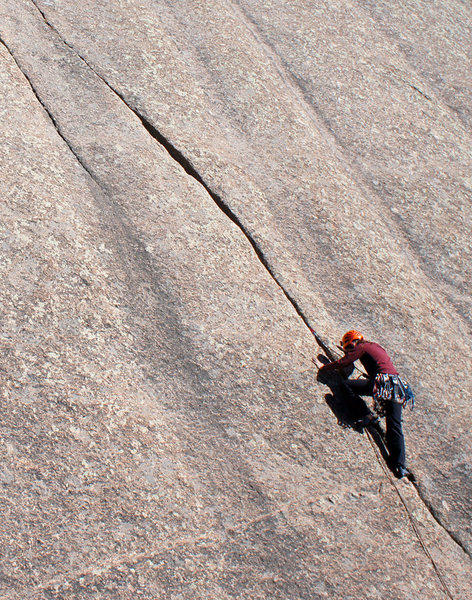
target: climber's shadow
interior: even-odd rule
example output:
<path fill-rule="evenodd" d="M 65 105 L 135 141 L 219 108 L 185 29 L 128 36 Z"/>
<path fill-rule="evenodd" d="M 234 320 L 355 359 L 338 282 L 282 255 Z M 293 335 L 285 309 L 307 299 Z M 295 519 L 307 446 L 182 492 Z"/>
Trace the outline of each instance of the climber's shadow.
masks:
<path fill-rule="evenodd" d="M 318 374 L 318 381 L 326 385 L 330 388 L 331 392 L 325 395 L 325 400 L 341 427 L 350 428 L 362 434 L 365 429 L 358 423 L 367 415 L 372 414 L 369 407 L 365 401 L 351 390 L 345 383 L 342 377 L 336 372 L 330 372 L 326 374 Z M 365 427 L 380 451 L 385 461 L 388 462 L 389 455 L 384 442 L 385 436 L 385 432 L 378 421 Z M 317 357 L 322 362 L 330 362 L 322 354 Z M 345 371 L 343 376 L 347 377 L 351 374 L 353 369 L 349 371 Z"/>

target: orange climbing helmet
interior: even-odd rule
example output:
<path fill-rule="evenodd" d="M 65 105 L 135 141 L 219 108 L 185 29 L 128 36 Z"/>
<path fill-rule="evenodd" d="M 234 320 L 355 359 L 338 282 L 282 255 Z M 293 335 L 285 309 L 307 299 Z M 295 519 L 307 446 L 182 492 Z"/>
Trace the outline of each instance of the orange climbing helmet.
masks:
<path fill-rule="evenodd" d="M 341 343 L 342 349 L 347 350 L 350 345 L 354 343 L 353 342 L 357 341 L 361 341 L 365 338 L 364 337 L 361 333 L 355 330 L 351 330 L 347 332 L 346 332 L 342 338 Z"/>

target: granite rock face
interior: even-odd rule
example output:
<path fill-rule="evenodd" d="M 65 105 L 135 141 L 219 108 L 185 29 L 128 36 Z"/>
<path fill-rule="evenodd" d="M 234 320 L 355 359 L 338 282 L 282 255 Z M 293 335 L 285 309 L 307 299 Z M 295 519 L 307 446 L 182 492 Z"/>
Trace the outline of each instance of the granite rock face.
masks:
<path fill-rule="evenodd" d="M 472 569 L 471 377 L 471 92 L 472 8 L 463 2 L 334 2 L 124 0 L 119 2 L 56 0 L 0 0 L 1 175 L 2 371 L 0 492 L 2 561 L 0 580 L 1 598 L 64 599 L 354 599 L 469 598 Z M 338 427 L 310 360 L 320 349 L 306 325 L 334 345 L 345 330 L 354 327 L 385 346 L 417 392 L 418 410 L 404 414 L 408 457 L 419 483 L 392 482 L 368 436 Z"/>

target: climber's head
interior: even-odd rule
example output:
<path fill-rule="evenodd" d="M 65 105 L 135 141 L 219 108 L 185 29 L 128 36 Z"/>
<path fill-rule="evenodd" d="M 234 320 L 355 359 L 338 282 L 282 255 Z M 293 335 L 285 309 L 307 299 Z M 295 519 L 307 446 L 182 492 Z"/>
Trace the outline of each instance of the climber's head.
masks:
<path fill-rule="evenodd" d="M 341 341 L 341 345 L 344 351 L 348 351 L 353 349 L 358 343 L 364 340 L 364 336 L 359 332 L 355 330 L 351 330 L 346 332 L 343 337 Z"/>

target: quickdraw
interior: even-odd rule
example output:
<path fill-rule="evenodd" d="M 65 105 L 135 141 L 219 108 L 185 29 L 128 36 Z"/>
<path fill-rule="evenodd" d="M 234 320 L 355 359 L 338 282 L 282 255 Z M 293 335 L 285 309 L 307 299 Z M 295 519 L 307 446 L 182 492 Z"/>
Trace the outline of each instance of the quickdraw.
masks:
<path fill-rule="evenodd" d="M 415 403 L 415 397 L 412 388 L 406 380 L 402 380 L 399 375 L 384 374 L 380 373 L 375 378 L 373 394 L 374 402 L 374 411 L 380 416 L 385 416 L 386 412 L 386 402 L 389 401 L 401 404 L 404 408 L 408 406 L 413 410 Z"/>

